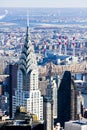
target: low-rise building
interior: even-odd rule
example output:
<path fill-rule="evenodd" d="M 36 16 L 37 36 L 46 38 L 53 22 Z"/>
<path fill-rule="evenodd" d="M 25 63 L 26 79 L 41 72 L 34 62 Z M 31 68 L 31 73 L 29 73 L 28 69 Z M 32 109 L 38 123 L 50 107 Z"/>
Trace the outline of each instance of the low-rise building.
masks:
<path fill-rule="evenodd" d="M 65 129 L 63 130 L 87 130 L 87 122 L 78 120 L 77 121 L 73 121 L 65 122 Z"/>

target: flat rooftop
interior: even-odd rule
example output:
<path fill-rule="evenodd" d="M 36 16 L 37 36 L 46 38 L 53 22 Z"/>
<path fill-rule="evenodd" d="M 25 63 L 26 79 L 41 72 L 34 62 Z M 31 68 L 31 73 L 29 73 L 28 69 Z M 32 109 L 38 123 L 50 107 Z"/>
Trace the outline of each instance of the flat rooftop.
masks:
<path fill-rule="evenodd" d="M 73 123 L 81 125 L 87 125 L 87 122 L 83 121 L 74 121 Z"/>

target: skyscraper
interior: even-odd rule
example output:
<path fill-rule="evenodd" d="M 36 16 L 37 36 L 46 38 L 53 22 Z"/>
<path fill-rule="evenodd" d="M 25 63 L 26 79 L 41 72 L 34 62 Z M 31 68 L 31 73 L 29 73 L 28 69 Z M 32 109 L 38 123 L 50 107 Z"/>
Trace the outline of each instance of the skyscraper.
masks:
<path fill-rule="evenodd" d="M 50 80 L 49 78 L 49 82 L 46 89 L 46 96 L 52 100 L 53 102 L 53 118 L 56 119 L 57 117 L 57 88 L 58 90 L 56 82 L 53 78 L 52 75 Z"/>
<path fill-rule="evenodd" d="M 16 64 L 12 65 L 11 63 L 9 66 L 9 81 L 6 82 L 9 82 L 9 86 L 8 84 L 9 88 L 8 86 L 9 90 L 8 89 L 9 97 L 9 110 L 10 118 L 12 118 L 12 95 L 16 94 L 15 93 L 15 91 L 17 87 L 17 73 L 18 65 Z"/>
<path fill-rule="evenodd" d="M 36 59 L 34 52 L 33 46 L 30 40 L 29 26 L 27 26 L 27 28 L 25 42 L 24 46 L 22 50 L 21 56 L 19 60 L 17 75 L 17 90 L 15 92 L 15 96 L 13 96 L 13 116 L 17 106 L 23 106 L 25 107 L 27 112 L 34 114 L 36 114 L 39 120 L 43 119 L 43 96 L 42 98 L 41 93 L 39 89 L 38 88 L 38 69 Z"/>
<path fill-rule="evenodd" d="M 53 125 L 54 127 L 53 120 L 53 103 L 52 99 L 48 97 L 44 97 L 44 107 L 43 112 L 44 110 L 44 117 L 43 115 L 44 121 L 44 129 L 47 130 L 53 130 Z"/>
<path fill-rule="evenodd" d="M 71 75 L 70 71 L 65 71 L 64 75 L 61 81 L 58 91 L 58 120 L 56 121 L 60 122 L 61 126 L 65 127 L 64 126 L 64 122 L 66 121 L 73 120 L 77 119 L 77 92 L 76 87 L 72 78 Z"/>
<path fill-rule="evenodd" d="M 46 97 L 47 97 L 53 101 L 53 119 L 56 119 L 57 117 L 57 92 L 58 88 L 57 84 L 56 79 L 55 80 L 53 75 L 52 77 L 52 67 L 50 62 L 50 65 L 48 69 L 48 80 L 49 80 L 46 90 Z"/>

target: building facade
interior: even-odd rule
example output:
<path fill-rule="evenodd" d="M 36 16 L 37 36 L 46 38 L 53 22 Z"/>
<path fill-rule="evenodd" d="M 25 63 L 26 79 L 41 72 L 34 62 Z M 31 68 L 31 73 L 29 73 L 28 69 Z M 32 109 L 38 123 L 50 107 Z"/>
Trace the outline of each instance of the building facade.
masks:
<path fill-rule="evenodd" d="M 58 117 L 57 122 L 60 122 L 61 126 L 65 127 L 64 126 L 64 124 L 66 121 L 73 120 L 77 119 L 77 92 L 76 87 L 72 78 L 71 75 L 70 71 L 65 71 L 65 72 L 61 81 L 58 91 Z"/>
<path fill-rule="evenodd" d="M 57 117 L 57 90 L 58 90 L 56 82 L 53 78 L 52 76 L 51 79 L 50 79 L 46 89 L 46 96 L 51 99 L 52 99 L 53 103 L 53 118 L 56 119 Z"/>
<path fill-rule="evenodd" d="M 9 114 L 11 119 L 12 117 L 12 104 L 13 106 L 12 101 L 12 95 L 16 94 L 15 93 L 16 88 L 17 90 L 17 75 L 18 65 L 16 64 L 12 65 L 11 63 L 9 66 L 9 82 L 8 87 L 9 85 L 8 89 L 9 88 L 8 92 L 9 94 Z M 7 82 L 8 82 L 8 81 L 7 80 Z"/>
<path fill-rule="evenodd" d="M 44 129 L 47 130 L 53 130 L 54 125 L 53 116 L 53 103 L 52 99 L 48 97 L 44 97 L 44 112 L 43 110 L 44 114 L 44 117 L 43 115 L 44 121 Z"/>

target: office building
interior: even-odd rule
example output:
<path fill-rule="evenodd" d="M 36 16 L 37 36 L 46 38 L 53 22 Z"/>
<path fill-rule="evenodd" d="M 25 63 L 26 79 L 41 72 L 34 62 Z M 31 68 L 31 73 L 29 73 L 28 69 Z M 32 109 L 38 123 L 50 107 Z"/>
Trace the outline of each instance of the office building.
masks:
<path fill-rule="evenodd" d="M 56 79 L 55 81 L 51 75 L 51 79 L 50 77 L 49 82 L 46 89 L 46 96 L 51 99 L 52 99 L 53 103 L 53 118 L 56 119 L 57 117 L 57 88 Z"/>
<path fill-rule="evenodd" d="M 71 75 L 70 71 L 65 71 L 65 72 L 61 81 L 58 91 L 58 117 L 57 122 L 60 122 L 61 126 L 65 127 L 64 126 L 64 122 L 71 120 L 73 120 L 77 119 L 77 92 L 76 87 L 72 78 Z"/>
<path fill-rule="evenodd" d="M 8 78 L 9 82 L 8 87 L 9 85 L 8 89 L 9 87 L 8 91 L 9 95 L 9 113 L 11 119 L 12 117 L 12 95 L 16 94 L 15 93 L 16 88 L 17 90 L 17 73 L 18 65 L 16 64 L 12 65 L 11 63 L 9 66 L 9 80 Z M 7 82 L 8 82 L 8 81 L 7 80 Z"/>
<path fill-rule="evenodd" d="M 18 130 L 20 129 L 23 130 L 39 130 L 37 129 L 42 130 L 44 130 L 44 122 L 43 121 L 39 121 L 37 120 L 37 116 L 34 114 L 30 114 L 25 112 L 25 108 L 23 107 L 18 107 L 15 114 L 14 120 L 10 120 L 9 117 L 10 116 L 3 116 L 2 118 L 2 122 L 0 124 L 0 130 L 16 130 L 14 129 Z"/>
<path fill-rule="evenodd" d="M 27 26 L 26 36 L 25 41 L 24 47 L 23 47 L 21 55 L 19 61 L 18 65 L 17 78 L 17 88 L 15 92 L 15 96 L 14 94 L 12 101 L 13 99 L 12 103 L 13 109 L 12 107 L 13 112 L 13 116 L 14 118 L 14 114 L 17 106 L 24 106 L 26 108 L 26 112 L 34 114 L 36 114 L 38 118 L 38 120 L 42 120 L 43 118 L 43 96 L 42 98 L 41 93 L 38 87 L 38 70 L 36 58 L 34 52 L 33 46 L 30 40 L 29 26 Z"/>
<path fill-rule="evenodd" d="M 52 99 L 48 97 L 44 97 L 44 107 L 43 111 L 44 115 L 43 114 L 44 122 L 44 129 L 47 130 L 53 130 L 54 123 L 53 118 L 53 103 Z"/>

